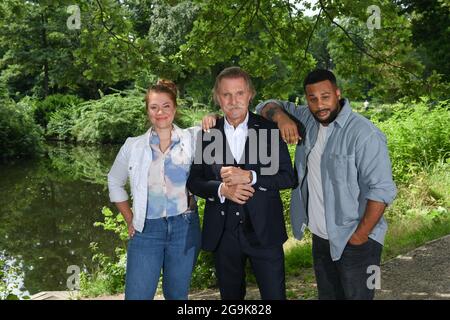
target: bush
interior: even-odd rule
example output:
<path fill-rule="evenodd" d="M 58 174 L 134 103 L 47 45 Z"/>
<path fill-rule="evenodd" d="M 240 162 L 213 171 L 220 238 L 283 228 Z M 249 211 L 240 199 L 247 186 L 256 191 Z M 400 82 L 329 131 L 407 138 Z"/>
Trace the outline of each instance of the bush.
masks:
<path fill-rule="evenodd" d="M 57 94 L 48 96 L 42 101 L 37 101 L 34 106 L 34 117 L 35 121 L 45 129 L 53 113 L 59 110 L 71 108 L 81 103 L 84 100 L 74 95 L 70 95 Z"/>
<path fill-rule="evenodd" d="M 47 125 L 46 137 L 50 137 L 55 138 L 59 140 L 76 140 L 72 133 L 72 129 L 79 114 L 79 107 L 75 106 L 71 108 L 60 109 L 56 111 L 50 115 L 50 119 Z"/>
<path fill-rule="evenodd" d="M 215 110 L 205 105 L 197 103 L 191 103 L 187 100 L 182 100 L 178 100 L 177 114 L 174 122 L 181 128 L 185 128 L 201 124 L 201 121 L 204 116 L 210 113 L 217 113 L 221 110 Z"/>
<path fill-rule="evenodd" d="M 400 104 L 394 106 L 395 110 L 392 116 L 384 122 L 378 122 L 377 126 L 386 134 L 393 168 L 394 181 L 399 182 L 405 182 L 416 173 L 424 169 L 429 168 L 440 160 L 444 160 L 448 158 L 450 154 L 450 115 L 449 109 L 450 101 L 444 101 L 439 103 L 434 106 L 430 106 L 428 100 L 424 99 L 412 106 L 407 106 Z"/>
<path fill-rule="evenodd" d="M 191 287 L 199 289 L 200 288 L 207 288 L 212 287 L 216 285 L 216 280 L 214 264 L 213 257 L 212 253 L 201 250 L 194 269 L 191 282 Z M 199 198 L 197 202 L 198 209 L 200 220 L 200 224 L 203 225 L 203 219 L 205 204 L 205 199 Z"/>
<path fill-rule="evenodd" d="M 37 155 L 43 151 L 43 133 L 41 128 L 35 124 L 32 118 L 24 107 L 19 104 L 15 104 L 13 101 L 5 99 L 6 100 L 0 100 L 0 148 L 1 152 L 0 156 L 0 160 L 10 159 L 17 157 L 27 157 Z"/>
<path fill-rule="evenodd" d="M 47 126 L 47 136 L 51 136 L 63 140 L 72 140 L 87 143 L 123 143 L 127 137 L 141 135 L 146 131 L 149 125 L 145 109 L 144 94 L 138 91 L 128 91 L 107 95 L 98 100 L 91 100 L 70 108 L 63 108 L 58 110 L 51 114 L 49 122 Z M 199 124 L 203 116 L 211 112 L 207 106 L 190 101 L 179 99 L 178 104 L 177 115 L 175 121 L 177 125 L 184 128 Z"/>
<path fill-rule="evenodd" d="M 372 121 L 379 122 L 385 121 L 391 117 L 394 113 L 396 108 L 403 108 L 406 107 L 402 104 L 393 105 L 391 104 L 383 104 L 375 102 L 370 102 L 368 108 L 364 108 L 363 102 L 352 102 L 351 105 L 353 110 L 359 113 L 365 117 Z"/>
<path fill-rule="evenodd" d="M 450 192 L 450 162 L 445 163 L 439 162 L 433 166 L 430 170 L 424 171 L 414 175 L 407 183 L 400 186 L 397 197 L 392 205 L 388 207 L 385 214 L 389 227 L 383 252 L 384 258 L 391 258 L 409 250 L 417 247 L 428 241 L 441 237 L 450 233 Z"/>
<path fill-rule="evenodd" d="M 86 272 L 82 272 L 80 276 L 80 288 L 82 296 L 96 296 L 104 294 L 114 294 L 124 292 L 126 265 L 126 247 L 125 242 L 128 238 L 128 233 L 126 224 L 121 214 L 114 215 L 109 208 L 105 207 L 101 210 L 104 217 L 104 222 L 97 222 L 93 225 L 102 227 L 106 230 L 114 232 L 123 242 L 123 246 L 115 248 L 115 257 L 111 258 L 102 253 L 98 252 L 98 248 L 96 243 L 91 243 L 90 247 L 94 254 L 92 260 L 97 266 L 91 273 Z"/>
<path fill-rule="evenodd" d="M 78 141 L 89 143 L 123 143 L 127 137 L 141 135 L 146 131 L 147 123 L 147 118 L 145 110 L 145 105 L 143 101 L 144 95 L 136 92 L 131 92 L 127 94 L 119 93 L 103 96 L 101 99 L 88 101 L 80 105 L 76 116 L 63 114 L 58 115 L 58 117 L 70 119 L 66 125 L 61 128 L 61 136 L 70 126 L 72 120 L 74 125 L 70 131 L 72 136 Z"/>
<path fill-rule="evenodd" d="M 102 211 L 104 218 L 104 222 L 96 222 L 94 226 L 101 226 L 105 230 L 114 232 L 125 244 L 115 249 L 116 255 L 112 258 L 98 252 L 98 248 L 96 243 L 91 243 L 91 249 L 94 254 L 92 259 L 96 266 L 90 273 L 86 272 L 81 272 L 80 283 L 81 295 L 86 296 L 95 296 L 123 292 L 125 283 L 126 263 L 126 247 L 125 242 L 128 238 L 128 233 L 125 221 L 120 213 L 115 216 L 109 208 L 104 207 Z M 193 272 L 191 284 L 192 288 L 206 288 L 216 286 L 216 281 L 213 257 L 210 252 L 201 251 Z M 201 199 L 198 202 L 200 220 L 202 220 L 204 210 L 205 200 Z"/>

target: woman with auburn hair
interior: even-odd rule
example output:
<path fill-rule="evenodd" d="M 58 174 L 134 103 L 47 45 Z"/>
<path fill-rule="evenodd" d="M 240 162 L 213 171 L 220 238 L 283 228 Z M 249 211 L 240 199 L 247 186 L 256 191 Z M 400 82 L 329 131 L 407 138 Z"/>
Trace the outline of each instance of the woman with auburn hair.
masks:
<path fill-rule="evenodd" d="M 195 138 L 201 127 L 181 129 L 173 123 L 177 106 L 177 89 L 173 82 L 161 79 L 157 84 L 150 87 L 145 95 L 146 109 L 152 127 L 142 136 L 128 138 L 120 150 L 108 175 L 108 185 L 110 197 L 124 217 L 128 227 L 129 238 L 127 257 L 125 300 L 150 300 L 154 297 L 162 270 L 162 286 L 165 300 L 188 299 L 188 295 L 191 277 L 200 247 L 200 229 L 198 213 L 195 201 L 186 188 L 186 184 L 194 154 Z M 125 186 L 129 177 L 133 204 L 131 210 Z"/>

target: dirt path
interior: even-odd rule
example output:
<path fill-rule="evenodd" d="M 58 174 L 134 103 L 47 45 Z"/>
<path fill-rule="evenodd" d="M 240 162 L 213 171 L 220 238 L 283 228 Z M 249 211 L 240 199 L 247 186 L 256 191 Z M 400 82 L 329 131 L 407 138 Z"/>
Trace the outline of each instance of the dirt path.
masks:
<path fill-rule="evenodd" d="M 402 299 L 407 300 L 416 299 L 450 299 L 450 234 L 444 237 L 430 242 L 403 255 L 399 256 L 384 263 L 381 269 L 381 289 L 376 295 L 376 299 Z"/>
<path fill-rule="evenodd" d="M 302 270 L 299 274 L 294 277 L 291 277 L 286 280 L 287 295 L 288 299 L 315 299 L 317 295 L 316 285 L 314 279 L 314 273 L 311 268 Z M 193 292 L 189 295 L 189 300 L 220 300 L 220 294 L 218 289 L 206 289 Z M 246 300 L 259 300 L 260 296 L 259 291 L 256 285 L 249 283 L 247 286 Z M 106 296 L 91 298 L 91 300 L 123 300 L 125 295 L 121 294 L 120 295 Z M 162 294 L 155 295 L 155 300 L 160 300 L 164 299 Z M 88 298 L 84 298 L 82 299 L 88 300 Z"/>
<path fill-rule="evenodd" d="M 418 300 L 429 299 L 450 299 L 450 235 L 434 240 L 405 254 L 392 259 L 384 263 L 381 268 L 381 289 L 376 291 L 376 299 L 390 299 L 394 300 L 401 299 L 414 299 Z M 287 295 L 288 299 L 317 299 L 317 293 L 313 269 L 302 269 L 299 274 L 286 279 Z M 190 293 L 189 300 L 215 300 L 220 298 L 218 289 L 209 289 Z M 54 300 L 75 298 L 73 295 L 68 296 L 67 292 L 48 292 L 36 295 L 38 300 Z M 246 299 L 260 299 L 259 293 L 256 284 L 248 284 Z M 124 300 L 124 294 L 110 296 L 103 296 L 90 299 L 97 300 Z M 160 294 L 154 298 L 160 300 L 164 297 Z"/>

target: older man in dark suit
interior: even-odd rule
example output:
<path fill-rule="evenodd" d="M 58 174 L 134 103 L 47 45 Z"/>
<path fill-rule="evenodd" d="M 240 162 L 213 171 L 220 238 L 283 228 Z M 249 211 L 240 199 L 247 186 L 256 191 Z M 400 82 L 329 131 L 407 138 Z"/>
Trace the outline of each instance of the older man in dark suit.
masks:
<path fill-rule="evenodd" d="M 285 299 L 285 278 L 283 244 L 287 239 L 282 204 L 278 190 L 294 187 L 296 181 L 286 144 L 280 139 L 278 130 L 274 124 L 248 110 L 251 101 L 255 94 L 250 78 L 246 72 L 236 66 L 224 70 L 218 75 L 214 89 L 214 100 L 220 105 L 225 117 L 218 119 L 216 124 L 210 131 L 201 135 L 195 161 L 191 168 L 188 186 L 192 193 L 206 199 L 203 226 L 202 249 L 214 252 L 215 265 L 222 299 L 245 299 L 245 264 L 249 258 L 258 284 L 262 299 Z"/>

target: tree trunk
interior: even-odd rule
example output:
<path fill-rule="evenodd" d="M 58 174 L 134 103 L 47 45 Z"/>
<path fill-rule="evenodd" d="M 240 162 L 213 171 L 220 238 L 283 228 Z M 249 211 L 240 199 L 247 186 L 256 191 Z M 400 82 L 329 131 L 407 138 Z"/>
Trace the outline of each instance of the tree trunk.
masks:
<path fill-rule="evenodd" d="M 45 56 L 43 63 L 44 78 L 43 81 L 43 90 L 44 98 L 48 96 L 49 92 L 49 67 L 48 60 Z M 44 13 L 42 15 L 41 13 L 41 18 L 42 26 L 41 33 L 43 48 L 44 52 L 47 53 L 48 47 L 47 36 L 46 31 L 47 19 Z"/>

